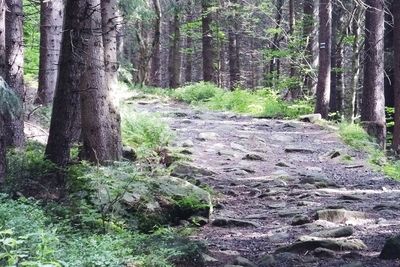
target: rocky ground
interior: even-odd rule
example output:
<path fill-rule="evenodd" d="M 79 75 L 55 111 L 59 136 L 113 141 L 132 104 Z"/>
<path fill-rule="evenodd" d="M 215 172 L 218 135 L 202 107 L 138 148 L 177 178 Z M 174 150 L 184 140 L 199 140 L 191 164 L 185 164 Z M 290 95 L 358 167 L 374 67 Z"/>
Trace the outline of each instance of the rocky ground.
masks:
<path fill-rule="evenodd" d="M 379 254 L 388 238 L 400 232 L 400 184 L 371 170 L 362 154 L 353 150 L 342 143 L 336 133 L 314 124 L 294 121 L 259 119 L 227 113 L 197 110 L 184 104 L 156 100 L 137 100 L 134 105 L 138 111 L 159 112 L 176 133 L 176 146 L 184 147 L 192 162 L 178 166 L 174 173 L 177 176 L 194 178 L 212 188 L 215 193 L 215 209 L 208 224 L 203 226 L 195 238 L 206 242 L 210 251 L 207 266 L 375 266 L 399 266 L 399 261 L 378 259 Z"/>

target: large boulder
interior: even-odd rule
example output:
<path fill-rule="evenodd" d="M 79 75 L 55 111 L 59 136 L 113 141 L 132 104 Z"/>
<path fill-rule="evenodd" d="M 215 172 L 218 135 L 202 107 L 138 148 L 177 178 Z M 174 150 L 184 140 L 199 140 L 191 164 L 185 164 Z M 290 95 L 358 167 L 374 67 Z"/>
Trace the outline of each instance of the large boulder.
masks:
<path fill-rule="evenodd" d="M 323 248 L 336 251 L 357 250 L 363 250 L 367 248 L 363 241 L 356 239 L 342 239 L 324 238 L 312 237 L 306 236 L 308 237 L 303 237 L 298 241 L 292 244 L 277 249 L 276 252 L 278 253 L 287 252 L 291 252 L 300 253 L 306 251 L 314 250 L 317 248 Z"/>
<path fill-rule="evenodd" d="M 385 260 L 394 259 L 400 259 L 400 235 L 395 237 L 394 237 L 387 240 L 381 253 L 379 257 L 382 259 L 387 259 Z"/>

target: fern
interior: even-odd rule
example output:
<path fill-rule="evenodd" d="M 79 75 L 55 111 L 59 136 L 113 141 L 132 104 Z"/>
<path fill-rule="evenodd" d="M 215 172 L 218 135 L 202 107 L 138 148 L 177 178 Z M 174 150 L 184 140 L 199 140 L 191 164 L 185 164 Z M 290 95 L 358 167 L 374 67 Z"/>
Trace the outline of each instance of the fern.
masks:
<path fill-rule="evenodd" d="M 7 84 L 1 76 L 0 78 L 0 115 L 3 116 L 17 117 L 21 115 L 22 113 L 22 105 L 21 101 L 17 95 L 15 93 Z"/>

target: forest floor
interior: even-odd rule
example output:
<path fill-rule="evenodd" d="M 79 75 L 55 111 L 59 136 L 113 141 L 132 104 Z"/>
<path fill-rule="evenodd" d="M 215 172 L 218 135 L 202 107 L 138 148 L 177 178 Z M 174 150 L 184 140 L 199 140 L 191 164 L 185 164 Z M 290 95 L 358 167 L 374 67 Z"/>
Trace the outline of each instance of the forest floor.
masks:
<path fill-rule="evenodd" d="M 240 266 L 346 266 L 399 266 L 400 261 L 383 261 L 378 258 L 386 239 L 398 233 L 400 228 L 400 183 L 387 178 L 368 167 L 366 155 L 346 146 L 334 131 L 318 125 L 296 121 L 260 119 L 223 112 L 216 112 L 198 109 L 182 103 L 147 98 L 133 101 L 136 110 L 159 113 L 176 133 L 175 146 L 184 147 L 191 160 L 190 164 L 197 171 L 193 174 L 201 183 L 209 185 L 214 191 L 215 209 L 209 224 L 204 225 L 193 238 L 205 242 L 210 250 L 207 266 L 224 266 L 231 263 Z M 258 265 L 244 262 L 237 256 L 244 257 Z M 336 251 L 314 248 L 322 246 Z"/>

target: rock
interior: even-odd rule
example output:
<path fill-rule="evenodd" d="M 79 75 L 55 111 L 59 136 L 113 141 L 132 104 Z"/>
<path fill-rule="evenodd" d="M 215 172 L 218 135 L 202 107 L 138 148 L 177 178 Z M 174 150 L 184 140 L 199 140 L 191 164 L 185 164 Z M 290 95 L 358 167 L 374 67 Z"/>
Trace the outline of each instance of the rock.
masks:
<path fill-rule="evenodd" d="M 316 232 L 310 234 L 310 236 L 316 237 L 327 238 L 335 238 L 346 237 L 350 236 L 354 233 L 354 229 L 351 227 L 347 227 L 340 227 L 332 229 L 325 230 Z"/>
<path fill-rule="evenodd" d="M 361 201 L 365 199 L 362 198 L 357 196 L 351 195 L 343 195 L 339 197 L 338 196 L 338 200 L 353 201 Z"/>
<path fill-rule="evenodd" d="M 363 267 L 363 264 L 361 262 L 357 261 L 358 262 L 354 262 L 342 265 L 341 267 Z"/>
<path fill-rule="evenodd" d="M 400 234 L 399 236 L 393 237 L 387 240 L 381 253 L 379 257 L 379 258 L 387 260 L 392 259 L 400 259 Z"/>
<path fill-rule="evenodd" d="M 281 209 L 285 208 L 287 204 L 285 202 L 281 202 L 279 203 L 272 203 L 267 205 L 268 208 L 273 209 Z"/>
<path fill-rule="evenodd" d="M 184 150 L 180 150 L 180 153 L 184 155 L 192 155 L 193 153 L 193 152 L 187 149 L 182 149 Z"/>
<path fill-rule="evenodd" d="M 336 254 L 333 250 L 322 248 L 317 248 L 313 251 L 313 255 L 320 258 L 333 258 L 337 255 Z"/>
<path fill-rule="evenodd" d="M 286 168 L 291 167 L 291 165 L 285 162 L 281 161 L 282 162 L 278 162 L 276 165 L 276 166 L 281 167 L 285 167 Z"/>
<path fill-rule="evenodd" d="M 202 132 L 204 133 L 200 133 L 197 139 L 200 141 L 216 140 L 218 138 L 218 134 L 217 134 L 213 132 Z"/>
<path fill-rule="evenodd" d="M 272 255 L 264 255 L 259 262 L 258 267 L 272 267 L 276 266 L 276 261 L 274 256 Z"/>
<path fill-rule="evenodd" d="M 310 154 L 315 153 L 315 151 L 307 148 L 297 147 L 288 147 L 283 150 L 287 153 L 297 153 Z"/>
<path fill-rule="evenodd" d="M 380 204 L 373 207 L 374 210 L 382 211 L 383 210 L 396 210 L 396 211 L 400 210 L 400 205 L 399 205 L 395 203 L 382 203 L 384 204 Z"/>
<path fill-rule="evenodd" d="M 261 156 L 257 154 L 251 153 L 247 154 L 241 159 L 245 160 L 260 161 L 264 161 L 264 158 Z"/>
<path fill-rule="evenodd" d="M 137 159 L 137 155 L 133 148 L 126 146 L 124 146 L 122 150 L 122 154 L 123 158 L 124 158 L 130 161 L 135 161 Z"/>
<path fill-rule="evenodd" d="M 235 265 L 243 266 L 244 267 L 257 267 L 256 264 L 255 264 L 249 260 L 243 257 L 240 257 L 240 256 L 236 258 L 233 263 Z"/>
<path fill-rule="evenodd" d="M 351 250 L 363 250 L 367 248 L 363 241 L 356 239 L 336 239 L 320 238 L 302 237 L 305 239 L 296 242 L 290 245 L 282 247 L 276 250 L 277 253 L 286 252 L 294 252 L 299 253 L 311 250 L 315 250 L 317 248 L 323 248 L 332 250 L 336 251 Z"/>
<path fill-rule="evenodd" d="M 339 157 L 341 155 L 340 151 L 335 150 L 331 152 L 328 154 L 328 156 L 331 160 L 332 159 Z"/>
<path fill-rule="evenodd" d="M 189 148 L 193 147 L 194 145 L 193 141 L 191 140 L 187 140 L 182 143 L 182 147 Z"/>
<path fill-rule="evenodd" d="M 197 226 L 203 226 L 207 224 L 208 224 L 209 221 L 208 218 L 207 218 L 200 216 L 193 216 L 189 218 L 189 221 L 193 224 Z"/>
<path fill-rule="evenodd" d="M 213 176 L 216 174 L 215 173 L 205 168 L 198 167 L 194 165 L 186 163 L 180 162 L 173 164 L 173 170 L 170 175 L 177 177 L 187 179 L 193 179 L 201 177 L 206 177 Z"/>
<path fill-rule="evenodd" d="M 235 265 L 229 264 L 228 265 L 224 265 L 224 267 L 244 267 L 240 265 Z"/>
<path fill-rule="evenodd" d="M 208 262 L 214 262 L 212 263 L 220 262 L 218 260 L 211 256 L 207 254 L 202 253 L 204 254 L 202 254 L 203 261 L 207 263 Z"/>
<path fill-rule="evenodd" d="M 311 218 L 309 216 L 301 214 L 297 214 L 299 215 L 294 216 L 291 222 L 291 225 L 295 226 L 299 225 L 303 225 L 304 224 L 309 223 L 311 222 Z"/>
<path fill-rule="evenodd" d="M 251 221 L 237 219 L 227 218 L 217 218 L 212 221 L 212 225 L 214 226 L 221 227 L 259 227 L 259 224 L 256 223 Z"/>
<path fill-rule="evenodd" d="M 316 113 L 318 114 L 313 114 L 303 115 L 299 117 L 299 119 L 300 121 L 314 123 L 318 121 L 322 120 L 322 118 L 321 114 L 320 114 Z"/>
<path fill-rule="evenodd" d="M 357 220 L 362 219 L 366 219 L 366 214 L 362 212 L 354 211 L 350 211 L 343 209 L 324 209 L 326 210 L 321 210 L 317 211 L 317 219 L 322 220 L 324 220 L 335 223 L 345 223 L 345 222 Z"/>

